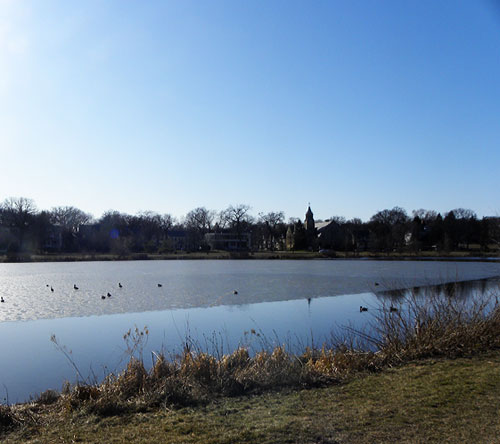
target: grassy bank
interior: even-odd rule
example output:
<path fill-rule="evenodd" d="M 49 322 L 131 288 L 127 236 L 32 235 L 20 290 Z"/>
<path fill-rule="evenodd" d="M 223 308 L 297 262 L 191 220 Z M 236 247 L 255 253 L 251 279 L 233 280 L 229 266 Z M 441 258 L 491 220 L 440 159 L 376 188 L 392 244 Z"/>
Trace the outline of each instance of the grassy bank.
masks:
<path fill-rule="evenodd" d="M 61 253 L 39 254 L 21 254 L 14 256 L 0 255 L 0 262 L 66 262 L 89 261 L 120 261 L 143 260 L 185 260 L 218 259 L 275 259 L 279 260 L 310 259 L 357 259 L 362 258 L 366 259 L 401 260 L 429 260 L 445 258 L 450 260 L 471 258 L 476 260 L 496 258 L 500 259 L 500 252 L 496 250 L 491 252 L 473 251 L 453 251 L 449 252 L 427 251 L 421 251 L 416 253 L 406 252 L 363 252 L 359 253 L 334 251 L 320 253 L 311 251 L 269 251 L 247 252 L 214 251 L 204 252 L 177 252 L 161 254 L 141 253 L 119 254 L 103 253 Z"/>
<path fill-rule="evenodd" d="M 149 409 L 142 412 L 106 417 L 93 414 L 87 415 L 62 409 L 59 405 L 35 406 L 26 425 L 1 438 L 3 443 L 163 443 L 381 443 L 389 442 L 412 443 L 430 443 L 497 442 L 500 435 L 500 352 L 493 352 L 468 358 L 422 360 L 373 374 L 363 373 L 343 384 L 318 388 L 286 390 L 247 396 L 221 398 L 204 405 L 174 409 L 163 408 Z"/>
<path fill-rule="evenodd" d="M 89 261 L 122 261 L 145 260 L 182 260 L 223 259 L 311 259 L 324 258 L 326 256 L 317 252 L 301 251 L 293 252 L 238 252 L 220 251 L 198 252 L 186 252 L 180 251 L 176 252 L 162 254 L 142 253 L 119 254 L 103 253 L 61 253 L 39 254 L 22 254 L 15 256 L 0 255 L 0 262 L 66 262 Z"/>
<path fill-rule="evenodd" d="M 418 294 L 408 296 L 400 306 L 381 306 L 372 330 L 363 332 L 352 332 L 318 349 L 307 348 L 300 354 L 291 353 L 283 346 L 251 354 L 242 347 L 229 354 L 207 354 L 187 340 L 183 353 L 176 356 L 156 355 L 151 369 L 145 368 L 142 360 L 141 345 L 148 334 L 147 329 L 127 332 L 124 338 L 129 347 L 131 358 L 127 368 L 118 375 L 110 374 L 102 383 L 68 386 L 62 393 L 44 392 L 35 403 L 0 407 L 0 439 L 4 442 L 303 442 L 320 443 L 349 442 L 490 442 L 500 430 L 500 305 L 494 296 L 473 302 L 434 292 L 423 298 Z"/>

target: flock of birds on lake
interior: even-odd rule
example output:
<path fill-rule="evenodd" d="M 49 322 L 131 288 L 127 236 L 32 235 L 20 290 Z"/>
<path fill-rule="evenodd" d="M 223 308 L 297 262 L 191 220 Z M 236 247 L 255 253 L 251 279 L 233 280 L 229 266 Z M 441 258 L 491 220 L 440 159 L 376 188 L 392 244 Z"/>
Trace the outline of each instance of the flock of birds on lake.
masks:
<path fill-rule="evenodd" d="M 112 294 L 108 291 L 106 295 L 101 295 L 101 299 L 104 300 L 107 298 L 111 298 Z M 359 309 L 360 313 L 368 311 L 368 307 L 362 306 L 360 306 Z M 398 310 L 397 308 L 392 305 L 391 305 L 389 309 L 390 312 L 397 312 Z M 50 288 L 50 291 L 53 292 L 55 291 L 52 285 L 46 284 L 46 287 Z M 79 288 L 75 283 L 73 286 L 74 291 L 75 290 L 79 290 Z M 4 297 L 0 297 L 0 303 L 5 303 Z M 308 301 L 308 305 L 310 305 L 312 297 L 308 297 L 307 300 Z M 118 288 L 123 288 L 123 286 L 120 281 L 119 283 L 118 281 Z M 163 286 L 161 283 L 158 283 L 156 287 L 160 288 Z M 236 295 L 238 294 L 238 290 L 233 290 L 233 294 Z M 379 286 L 379 282 L 375 282 L 375 286 Z"/>
<path fill-rule="evenodd" d="M 108 291 L 106 295 L 101 295 L 101 299 L 104 300 L 107 298 L 113 297 L 111 296 L 113 295 L 109 292 Z M 50 291 L 53 292 L 55 291 L 52 285 L 46 284 L 46 287 L 50 288 Z M 75 283 L 73 286 L 74 291 L 75 290 L 79 290 L 79 288 Z M 123 288 L 123 286 L 120 281 L 119 283 L 118 281 L 118 288 Z M 164 286 L 160 283 L 159 282 L 156 286 L 160 288 Z M 0 301 L 1 302 L 5 302 L 3 298 L 3 296 Z"/>

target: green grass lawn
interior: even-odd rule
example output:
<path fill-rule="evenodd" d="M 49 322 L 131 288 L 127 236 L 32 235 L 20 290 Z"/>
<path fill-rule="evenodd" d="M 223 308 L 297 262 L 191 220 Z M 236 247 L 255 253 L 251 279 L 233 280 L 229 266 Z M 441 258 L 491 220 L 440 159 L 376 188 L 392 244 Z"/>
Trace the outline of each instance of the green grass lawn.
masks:
<path fill-rule="evenodd" d="M 62 405 L 18 407 L 30 410 L 31 419 L 17 429 L 0 437 L 1 443 L 249 443 L 443 443 L 500 443 L 500 352 L 496 351 L 474 357 L 451 360 L 424 360 L 373 374 L 360 374 L 343 384 L 304 390 L 285 390 L 257 395 L 231 398 L 219 398 L 206 405 L 179 409 L 161 408 L 144 412 L 103 418 L 65 410 Z"/>

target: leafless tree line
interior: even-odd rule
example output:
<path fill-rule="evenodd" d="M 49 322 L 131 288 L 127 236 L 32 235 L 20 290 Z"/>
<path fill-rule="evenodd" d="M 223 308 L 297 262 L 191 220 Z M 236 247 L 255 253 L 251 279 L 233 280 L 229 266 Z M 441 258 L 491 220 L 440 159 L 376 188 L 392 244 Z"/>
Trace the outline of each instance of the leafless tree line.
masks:
<path fill-rule="evenodd" d="M 259 213 L 256 217 L 252 215 L 250 206 L 243 204 L 231 205 L 219 212 L 200 207 L 194 209 L 178 220 L 171 215 L 147 211 L 132 215 L 110 210 L 96 220 L 92 215 L 72 206 L 55 207 L 50 210 L 39 210 L 32 199 L 22 197 L 5 199 L 0 205 L 0 252 L 15 254 L 25 252 L 49 252 L 54 251 L 73 252 L 160 253 L 172 251 L 176 248 L 172 241 L 177 235 L 184 238 L 183 248 L 193 251 L 207 249 L 205 234 L 212 232 L 231 232 L 239 236 L 246 232 L 251 234 L 251 250 L 314 249 L 328 249 L 344 251 L 416 251 L 432 249 L 443 250 L 469 249 L 473 244 L 485 250 L 500 245 L 500 218 L 492 217 L 479 219 L 472 210 L 460 208 L 448 212 L 442 215 L 434 211 L 421 209 L 413 211 L 411 217 L 400 207 L 378 211 L 367 223 L 357 219 L 347 220 L 340 216 L 330 217 L 328 226 L 320 235 L 307 233 L 301 219 L 291 217 L 287 222 L 283 211 Z"/>

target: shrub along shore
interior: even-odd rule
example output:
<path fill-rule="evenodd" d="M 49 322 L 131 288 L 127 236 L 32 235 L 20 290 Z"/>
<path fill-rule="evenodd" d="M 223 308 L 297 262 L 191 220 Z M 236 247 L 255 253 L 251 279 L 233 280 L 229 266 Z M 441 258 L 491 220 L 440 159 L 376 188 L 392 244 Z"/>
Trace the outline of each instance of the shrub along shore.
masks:
<path fill-rule="evenodd" d="M 207 353 L 187 338 L 183 352 L 177 355 L 155 354 L 152 368 L 146 368 L 141 351 L 149 330 L 131 330 L 124 335 L 131 357 L 123 373 L 108 375 L 103 382 L 81 382 L 73 386 L 67 385 L 61 393 L 48 390 L 31 403 L 0 406 L 0 441 L 8 442 L 151 442 L 152 436 L 163 442 L 383 442 L 389 439 L 410 442 L 417 440 L 413 427 L 420 428 L 429 436 L 421 442 L 433 442 L 449 433 L 448 442 L 464 441 L 474 429 L 487 441 L 500 431 L 498 412 L 500 388 L 500 307 L 496 295 L 476 301 L 465 301 L 450 295 L 434 293 L 425 297 L 410 295 L 398 306 L 382 306 L 370 329 L 365 331 L 345 331 L 344 335 L 319 348 L 308 348 L 294 354 L 283 345 L 251 353 L 247 348 L 239 348 L 229 354 Z M 439 423 L 443 417 L 449 424 L 442 436 L 429 434 L 425 424 Z M 368 428 L 365 435 L 351 425 Z M 472 419 L 465 422 L 466 414 L 472 414 Z M 404 411 L 416 417 L 406 417 Z"/>

